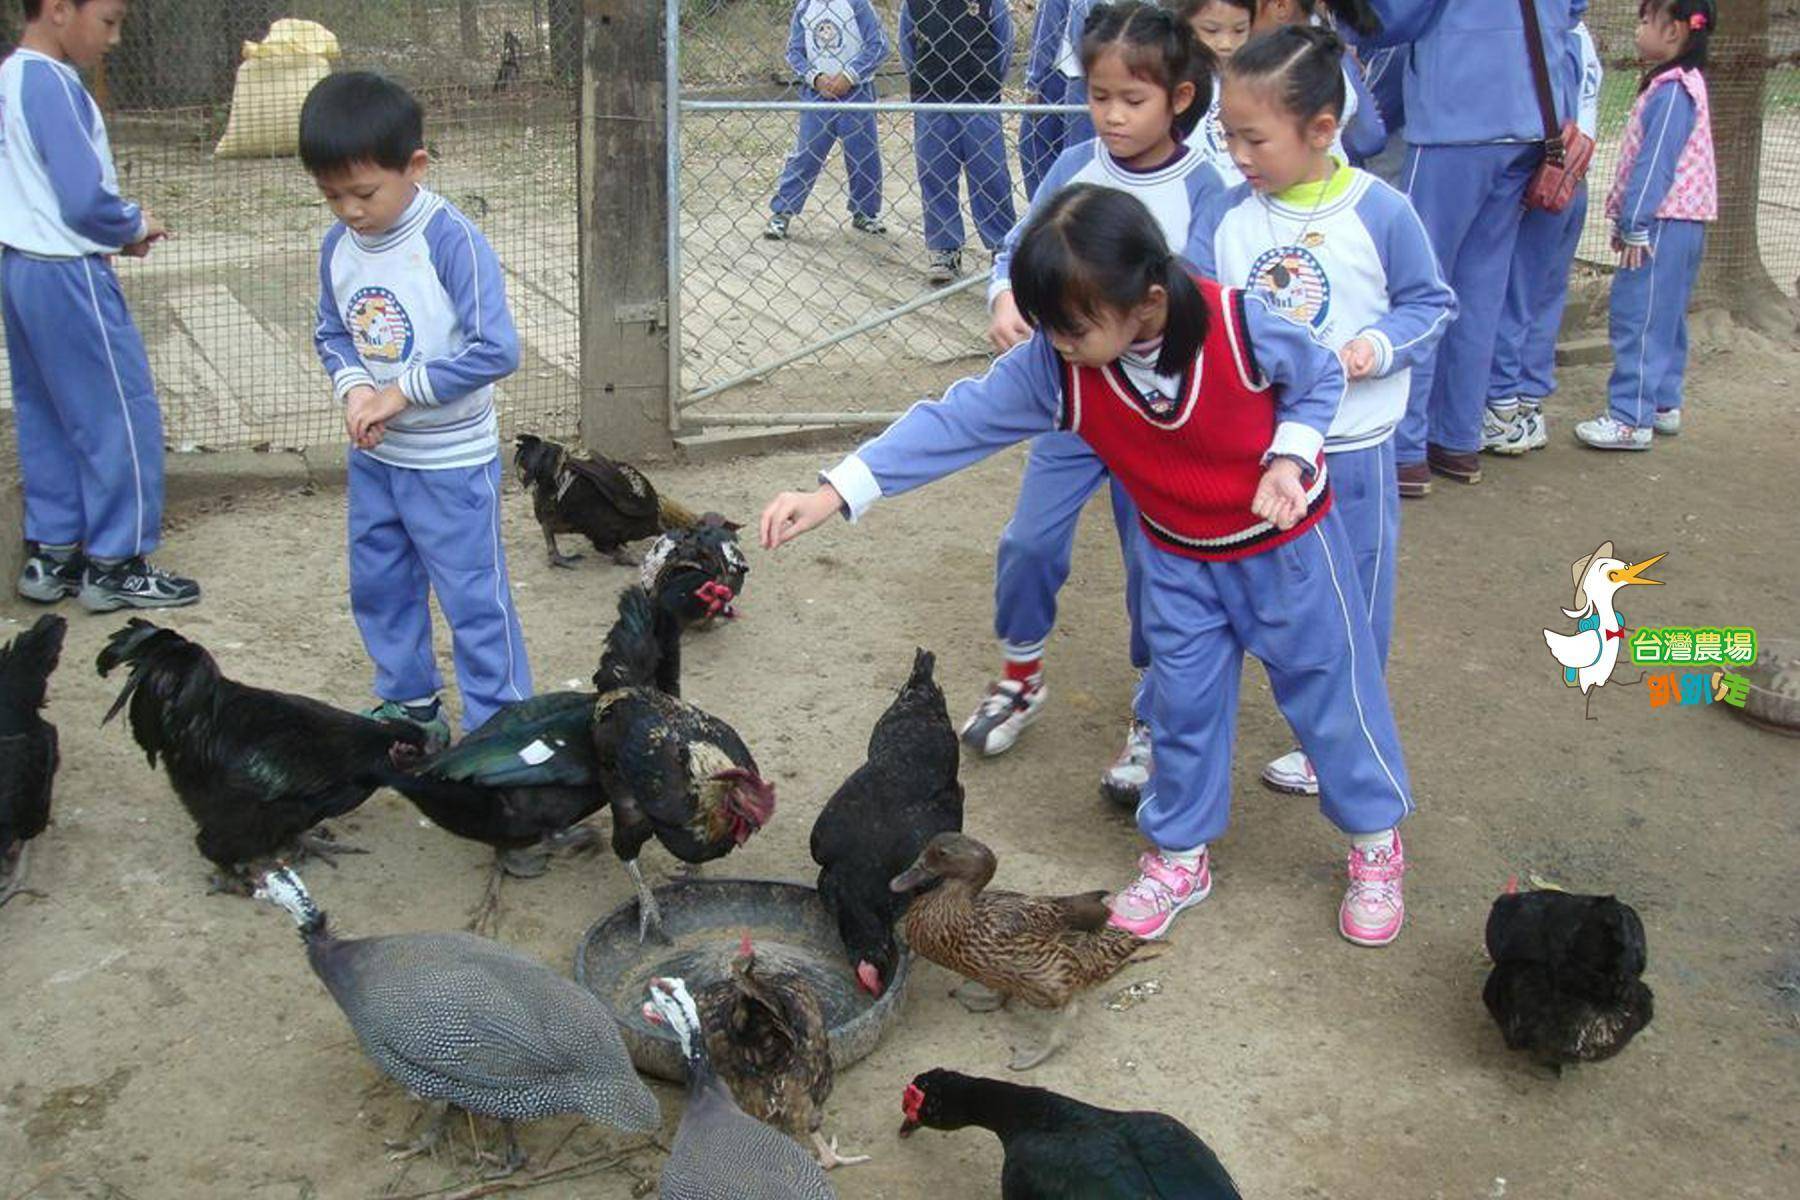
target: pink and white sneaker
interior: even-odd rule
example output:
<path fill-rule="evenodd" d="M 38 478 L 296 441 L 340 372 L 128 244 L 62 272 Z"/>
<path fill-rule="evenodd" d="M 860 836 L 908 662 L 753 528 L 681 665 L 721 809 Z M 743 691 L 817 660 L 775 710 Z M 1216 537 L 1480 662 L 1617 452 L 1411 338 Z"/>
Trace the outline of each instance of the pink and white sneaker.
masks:
<path fill-rule="evenodd" d="M 1358 945 L 1373 947 L 1385 946 L 1397 938 L 1404 921 L 1403 876 L 1405 869 L 1404 853 L 1400 835 L 1395 830 L 1391 847 L 1377 847 L 1364 851 L 1352 846 L 1348 858 L 1349 884 L 1340 907 L 1340 932 L 1348 940 Z"/>
<path fill-rule="evenodd" d="M 1147 851 L 1138 860 L 1139 878 L 1115 895 L 1109 902 L 1112 913 L 1108 924 L 1142 938 L 1153 939 L 1162 937 L 1177 914 L 1208 897 L 1212 885 L 1209 863 L 1209 851 L 1202 853 L 1194 870 L 1166 858 L 1159 852 Z"/>

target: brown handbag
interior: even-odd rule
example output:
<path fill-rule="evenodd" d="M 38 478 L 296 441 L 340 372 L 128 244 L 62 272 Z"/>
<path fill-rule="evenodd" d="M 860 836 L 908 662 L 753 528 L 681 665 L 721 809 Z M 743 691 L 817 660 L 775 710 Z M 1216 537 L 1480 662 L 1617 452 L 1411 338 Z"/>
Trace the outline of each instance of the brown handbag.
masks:
<path fill-rule="evenodd" d="M 1596 143 L 1572 120 L 1558 127 L 1541 28 L 1534 0 L 1520 0 L 1535 87 L 1545 131 L 1543 142 L 1545 157 L 1530 179 L 1524 198 L 1525 208 L 1560 213 L 1567 208 L 1589 171 Z"/>

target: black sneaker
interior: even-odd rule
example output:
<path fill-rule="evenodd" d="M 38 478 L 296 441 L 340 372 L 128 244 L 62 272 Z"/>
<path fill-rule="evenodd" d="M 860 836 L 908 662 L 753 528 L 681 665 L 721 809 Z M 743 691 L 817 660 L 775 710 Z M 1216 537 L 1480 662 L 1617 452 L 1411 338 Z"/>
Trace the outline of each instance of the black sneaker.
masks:
<path fill-rule="evenodd" d="M 765 240 L 778 241 L 786 241 L 789 236 L 790 214 L 782 213 L 777 213 L 772 215 L 765 227 L 762 235 Z"/>
<path fill-rule="evenodd" d="M 887 227 L 880 216 L 852 213 L 852 225 L 855 230 L 866 233 L 878 235 L 887 233 Z"/>
<path fill-rule="evenodd" d="M 198 602 L 201 597 L 199 585 L 193 580 L 177 576 L 153 566 L 140 556 L 102 567 L 90 561 L 86 567 L 79 590 L 79 602 L 89 611 L 97 613 L 126 608 L 163 608 L 187 606 Z"/>
<path fill-rule="evenodd" d="M 947 284 L 958 278 L 962 272 L 962 254 L 960 249 L 933 251 L 930 256 L 927 272 L 927 282 L 934 284 Z"/>
<path fill-rule="evenodd" d="M 28 542 L 26 559 L 17 586 L 18 593 L 24 598 L 41 603 L 53 603 L 78 593 L 81 587 L 85 562 L 79 551 L 59 560 L 43 553 L 36 544 Z"/>

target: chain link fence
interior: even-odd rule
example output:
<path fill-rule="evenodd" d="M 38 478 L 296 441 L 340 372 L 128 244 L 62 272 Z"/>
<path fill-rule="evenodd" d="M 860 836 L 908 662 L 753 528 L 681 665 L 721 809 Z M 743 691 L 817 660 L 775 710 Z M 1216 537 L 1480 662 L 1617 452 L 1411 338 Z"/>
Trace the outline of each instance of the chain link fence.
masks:
<path fill-rule="evenodd" d="M 332 218 L 295 157 L 219 158 L 213 152 L 230 123 L 242 41 L 263 38 L 276 17 L 316 21 L 336 37 L 331 69 L 376 68 L 407 82 L 426 105 L 432 184 L 482 226 L 502 261 L 524 351 L 521 370 L 501 388 L 504 427 L 573 435 L 580 412 L 576 159 L 581 0 L 133 0 L 121 45 L 92 83 L 106 110 L 123 190 L 158 213 L 181 236 L 119 270 L 150 351 L 174 449 L 329 445 L 342 440 L 339 414 L 311 348 L 319 241 Z M 791 187 L 786 240 L 764 237 L 802 123 L 825 105 L 789 62 L 796 0 L 679 0 L 678 239 L 679 391 L 692 425 L 793 422 L 798 415 L 890 409 L 973 368 L 985 353 L 987 247 L 977 217 L 1027 210 L 1018 148 L 1036 6 L 1033 0 L 911 0 L 947 52 L 926 65 L 943 76 L 978 78 L 1000 50 L 996 31 L 1010 26 L 1007 69 L 989 113 L 915 112 L 898 42 L 902 0 L 874 0 L 868 9 L 887 44 L 866 94 L 855 186 L 838 140 L 801 205 Z M 1715 139 L 1722 165 L 1761 139 L 1753 238 L 1733 240 L 1731 271 L 1764 271 L 1792 295 L 1800 261 L 1800 4 L 1774 0 L 1766 45 L 1744 43 L 1727 4 L 1710 74 Z M 1635 0 L 1597 0 L 1587 18 L 1608 68 L 1583 259 L 1609 263 L 1602 207 L 1635 85 Z M 926 207 L 968 160 L 954 195 L 962 226 L 960 276 L 933 281 L 932 255 L 951 240 Z M 848 0 L 832 0 L 839 38 L 867 39 Z M 864 230 L 871 161 L 880 169 L 879 231 Z M 19 20 L 17 0 L 0 0 L 0 49 L 10 48 Z M 976 125 L 972 151 L 947 137 Z M 969 173 L 984 204 L 971 205 Z"/>

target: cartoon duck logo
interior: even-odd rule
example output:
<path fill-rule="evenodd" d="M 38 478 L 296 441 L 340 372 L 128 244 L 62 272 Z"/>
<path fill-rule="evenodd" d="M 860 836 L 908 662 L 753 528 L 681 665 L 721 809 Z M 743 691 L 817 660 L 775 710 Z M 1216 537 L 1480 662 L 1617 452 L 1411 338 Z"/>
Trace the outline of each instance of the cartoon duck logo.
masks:
<path fill-rule="evenodd" d="M 413 347 L 414 331 L 412 323 L 396 295 L 387 288 L 367 287 L 355 292 L 346 308 L 346 324 L 359 355 L 368 363 L 399 364 L 409 360 Z"/>
<path fill-rule="evenodd" d="M 1567 617 L 1577 620 L 1577 632 L 1571 636 L 1547 628 L 1542 631 L 1551 654 L 1563 668 L 1565 686 L 1579 687 L 1584 695 L 1584 718 L 1594 720 L 1588 709 L 1593 689 L 1608 683 L 1626 640 L 1624 619 L 1614 606 L 1615 594 L 1625 585 L 1660 585 L 1662 581 L 1644 577 L 1642 573 L 1666 556 L 1660 553 L 1644 561 L 1628 564 L 1614 556 L 1614 545 L 1609 541 L 1572 565 L 1574 607 L 1562 610 Z"/>

